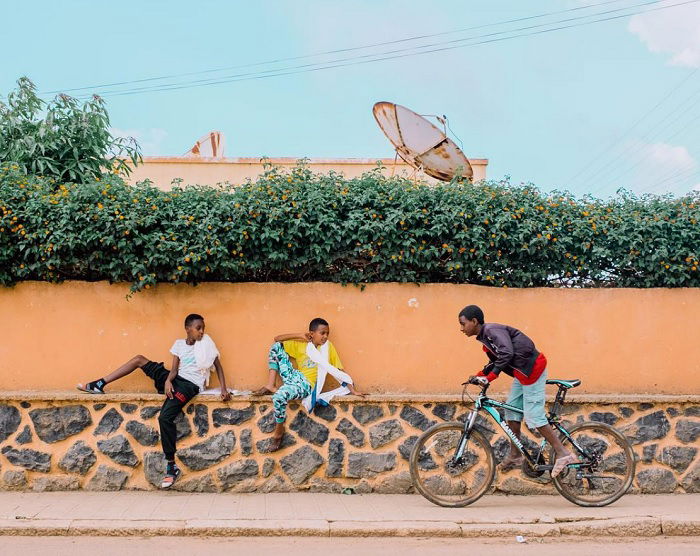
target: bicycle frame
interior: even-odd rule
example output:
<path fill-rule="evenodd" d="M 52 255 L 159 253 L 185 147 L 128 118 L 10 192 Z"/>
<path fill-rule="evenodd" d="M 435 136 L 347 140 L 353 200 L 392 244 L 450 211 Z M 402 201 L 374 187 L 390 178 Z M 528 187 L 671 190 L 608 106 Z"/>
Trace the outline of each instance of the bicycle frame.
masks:
<path fill-rule="evenodd" d="M 464 431 L 454 457 L 455 462 L 460 461 L 462 457 L 471 433 L 475 424 L 477 415 L 481 410 L 486 411 L 506 434 L 519 451 L 526 459 L 532 468 L 539 471 L 551 470 L 554 465 L 542 465 L 538 463 L 544 451 L 547 441 L 543 437 L 536 454 L 530 453 L 501 416 L 497 409 L 504 409 L 522 415 L 524 414 L 523 410 L 508 404 L 491 399 L 486 396 L 488 386 L 484 386 L 475 401 L 474 408 L 465 422 Z M 555 399 L 555 404 L 548 417 L 549 424 L 562 434 L 581 456 L 589 461 L 590 457 L 583 448 L 579 446 L 567 430 L 560 424 L 556 412 L 564 401 L 565 395 L 560 390 Z M 587 462 L 580 462 L 567 466 L 573 468 L 587 467 L 591 464 Z"/>

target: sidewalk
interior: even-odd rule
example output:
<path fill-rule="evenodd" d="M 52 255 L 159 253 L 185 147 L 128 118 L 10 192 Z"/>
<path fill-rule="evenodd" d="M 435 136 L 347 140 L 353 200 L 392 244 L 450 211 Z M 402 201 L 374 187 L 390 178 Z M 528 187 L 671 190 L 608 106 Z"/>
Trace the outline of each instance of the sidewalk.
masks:
<path fill-rule="evenodd" d="M 174 492 L 74 492 L 0 492 L 0 535 L 213 536 L 309 536 L 337 537 L 360 536 L 490 537 L 521 535 L 525 537 L 582 536 L 651 537 L 656 536 L 700 536 L 700 495 L 627 495 L 611 506 L 600 508 L 580 508 L 557 496 L 486 496 L 470 507 L 453 509 L 436 507 L 418 495 L 349 495 L 306 493 L 236 494 L 190 494 Z"/>

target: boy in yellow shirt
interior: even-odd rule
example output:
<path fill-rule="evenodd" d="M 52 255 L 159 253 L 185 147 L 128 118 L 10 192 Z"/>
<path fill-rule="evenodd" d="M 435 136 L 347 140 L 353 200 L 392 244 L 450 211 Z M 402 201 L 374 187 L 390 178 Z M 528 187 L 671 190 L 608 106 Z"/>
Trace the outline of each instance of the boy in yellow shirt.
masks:
<path fill-rule="evenodd" d="M 272 398 L 276 425 L 273 435 L 272 451 L 279 450 L 285 431 L 286 409 L 289 401 L 293 399 L 301 399 L 310 413 L 318 403 L 324 405 L 335 395 L 344 394 L 364 395 L 355 389 L 351 377 L 344 371 L 336 349 L 328 339 L 330 330 L 328 322 L 321 318 L 314 318 L 309 325 L 309 332 L 277 335 L 269 353 L 269 374 L 267 384 L 253 393 L 255 395 L 273 394 Z M 321 393 L 326 374 L 332 374 L 342 386 L 330 392 Z M 281 377 L 283 384 L 279 389 L 274 388 L 277 374 Z"/>

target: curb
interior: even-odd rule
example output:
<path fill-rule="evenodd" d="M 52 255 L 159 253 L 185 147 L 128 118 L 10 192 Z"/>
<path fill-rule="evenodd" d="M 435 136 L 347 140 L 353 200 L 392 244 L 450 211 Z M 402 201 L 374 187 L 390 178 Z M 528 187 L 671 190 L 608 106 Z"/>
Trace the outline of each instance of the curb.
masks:
<path fill-rule="evenodd" d="M 580 537 L 610 537 L 700 536 L 700 520 L 649 518 L 624 518 L 575 521 L 555 524 L 539 523 L 461 523 L 449 521 L 396 521 L 374 522 L 311 520 L 207 520 L 203 519 L 183 520 L 114 520 L 108 521 L 92 520 L 0 520 L 0 536 L 112 536 L 116 537 L 195 536 L 219 537 L 224 536 L 357 537 L 457 537 L 474 538 L 523 536 L 532 538 L 573 536 Z"/>

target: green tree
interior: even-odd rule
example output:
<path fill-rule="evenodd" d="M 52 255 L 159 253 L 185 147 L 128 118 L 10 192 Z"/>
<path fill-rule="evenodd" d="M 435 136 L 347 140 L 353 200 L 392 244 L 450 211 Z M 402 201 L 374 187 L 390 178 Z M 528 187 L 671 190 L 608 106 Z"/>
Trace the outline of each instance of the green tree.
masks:
<path fill-rule="evenodd" d="M 110 123 L 104 100 L 96 95 L 82 104 L 76 99 L 64 94 L 58 95 L 53 101 L 45 102 L 37 95 L 35 85 L 25 76 L 17 81 L 17 89 L 9 93 L 6 103 L 0 102 L 0 163 L 15 163 L 23 174 L 41 175 L 53 178 L 58 182 L 88 183 L 106 172 L 128 175 L 132 169 L 128 161 L 135 166 L 142 160 L 139 146 L 133 138 L 114 137 L 110 131 Z"/>

